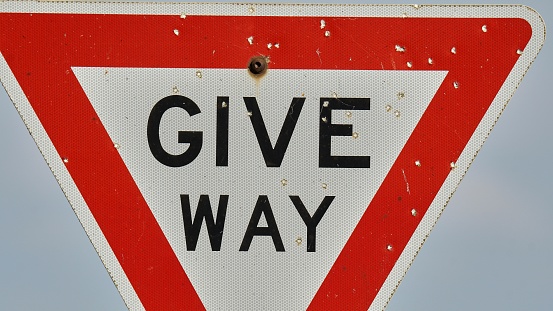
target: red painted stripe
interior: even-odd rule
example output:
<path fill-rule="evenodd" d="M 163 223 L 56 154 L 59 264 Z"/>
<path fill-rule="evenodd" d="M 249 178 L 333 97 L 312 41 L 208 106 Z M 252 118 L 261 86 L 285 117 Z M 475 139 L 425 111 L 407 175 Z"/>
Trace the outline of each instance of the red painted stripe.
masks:
<path fill-rule="evenodd" d="M 60 156 L 67 159 L 66 167 L 146 310 L 203 310 L 204 307 L 142 195 L 76 78 L 71 71 L 71 66 L 124 66 L 128 58 L 124 55 L 131 54 L 136 56 L 145 43 L 136 42 L 138 33 L 130 36 L 136 30 L 131 26 L 141 18 L 132 18 L 127 22 L 114 16 L 104 17 L 98 16 L 23 14 L 14 14 L 0 18 L 3 33 L 0 45 L 4 56 L 29 100 Z M 138 63 L 135 58 L 133 64 L 140 65 L 153 62 L 151 58 Z M 152 33 L 145 42 L 154 42 Z M 162 20 L 158 26 L 168 22 Z"/>
<path fill-rule="evenodd" d="M 420 54 L 411 56 L 416 65 L 423 66 L 428 57 L 432 57 L 436 67 L 449 70 L 448 74 L 406 144 L 323 283 L 309 307 L 310 310 L 367 310 L 373 301 L 427 210 L 449 174 L 451 162 L 456 162 L 517 60 L 516 49 L 524 49 L 531 36 L 531 26 L 524 20 L 495 19 L 479 20 L 449 20 L 447 26 L 440 20 L 413 22 L 413 37 L 404 43 L 407 48 L 414 46 L 424 47 Z M 406 190 L 404 175 L 409 177 L 409 194 Z M 487 25 L 488 32 L 484 33 L 480 27 Z M 457 54 L 451 54 L 451 47 L 456 47 Z M 415 218 L 411 213 L 414 207 L 418 213 Z M 460 84 L 458 90 L 453 86 L 456 81 Z"/>
<path fill-rule="evenodd" d="M 367 310 L 448 174 L 450 162 L 456 161 L 517 59 L 516 50 L 525 47 L 531 35 L 530 26 L 524 20 L 512 19 L 325 18 L 327 28 L 320 30 L 320 18 L 186 16 L 150 16 L 47 14 L 0 14 L 0 49 L 54 145 L 60 156 L 68 159 L 67 168 L 146 310 L 203 310 L 202 304 L 144 199 L 71 70 L 71 66 L 197 68 L 245 68 L 250 57 L 261 54 L 271 56 L 270 68 L 293 69 L 394 70 L 448 70 L 448 75 L 374 198 L 356 228 L 309 307 L 313 310 Z M 403 172 L 410 178 L 410 194 L 406 193 Z M 407 47 L 405 53 L 395 52 L 395 44 Z M 280 48 L 267 49 L 267 43 L 279 43 Z M 417 218 L 410 215 L 413 207 L 419 211 Z M 254 44 L 250 45 L 246 38 L 254 35 Z M 483 24 L 488 25 L 488 33 L 480 31 Z M 453 81 L 460 82 L 460 89 L 453 88 Z M 415 159 L 421 161 L 421 168 L 414 165 Z M 407 61 L 414 63 L 411 69 L 406 66 Z M 454 45 L 458 54 L 449 52 Z M 174 34 L 173 29 L 179 29 L 179 37 Z M 392 252 L 386 249 L 387 245 L 393 245 Z M 330 31 L 330 37 L 323 35 L 326 30 Z M 427 64 L 430 56 L 434 65 Z"/>

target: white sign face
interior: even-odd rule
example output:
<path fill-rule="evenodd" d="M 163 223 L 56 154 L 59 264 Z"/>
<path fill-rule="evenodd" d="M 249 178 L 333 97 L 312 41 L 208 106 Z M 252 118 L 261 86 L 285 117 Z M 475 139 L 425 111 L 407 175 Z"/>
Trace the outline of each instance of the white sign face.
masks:
<path fill-rule="evenodd" d="M 130 310 L 303 310 L 383 310 L 542 44 L 545 27 L 538 14 L 520 6 L 299 6 L 291 5 L 62 3 L 2 2 L 0 31 L 0 76 Z"/>
<path fill-rule="evenodd" d="M 72 69 L 118 150 L 176 254 L 207 309 L 223 309 L 273 310 L 276 301 L 287 301 L 287 308 L 299 310 L 307 307 L 371 200 L 447 73 L 443 71 L 397 71 L 273 70 L 253 85 L 249 73 L 243 70 L 214 69 L 82 68 Z M 162 147 L 170 155 L 186 154 L 195 144 L 178 143 L 179 132 L 202 132 L 201 150 L 188 165 L 169 167 L 156 159 L 148 143 L 148 122 L 157 103 L 170 96 L 183 96 L 194 102 L 201 112 L 191 116 L 184 108 L 174 107 L 163 112 L 158 131 Z M 321 123 L 340 128 L 351 126 L 343 135 L 332 134 L 330 148 L 331 156 L 356 157 L 348 160 L 365 159 L 368 167 L 321 167 Z M 182 210 L 188 204 L 194 220 L 201 195 L 208 198 L 213 219 L 221 222 L 186 233 Z M 277 157 L 281 162 L 277 167 L 268 167 L 257 139 L 265 134 L 255 132 L 253 123 L 265 128 L 272 148 L 289 140 L 288 146 Z M 307 225 L 296 208 L 302 203 L 312 220 L 319 209 L 321 216 L 311 224 L 314 240 L 309 242 Z M 267 227 L 273 230 L 268 237 L 260 233 L 246 233 L 250 223 L 255 228 Z M 217 150 L 227 149 L 228 163 L 217 163 Z M 217 142 L 218 128 L 228 137 L 228 144 Z M 258 108 L 248 110 L 247 100 L 255 101 Z M 295 124 L 283 129 L 288 115 Z M 274 298 L 268 300 L 251 300 L 255 295 Z M 352 106 L 352 97 L 367 106 Z M 328 119 L 324 122 L 324 110 L 331 110 Z M 299 285 L 304 295 L 297 295 Z M 228 116 L 218 119 L 218 114 Z"/>

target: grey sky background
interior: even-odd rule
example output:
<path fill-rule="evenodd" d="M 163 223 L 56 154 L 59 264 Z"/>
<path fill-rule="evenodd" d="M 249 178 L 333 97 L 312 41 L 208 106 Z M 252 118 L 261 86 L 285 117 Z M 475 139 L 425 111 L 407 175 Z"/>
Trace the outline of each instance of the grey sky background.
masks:
<path fill-rule="evenodd" d="M 553 146 L 553 108 L 550 91 L 553 75 L 553 51 L 549 38 L 485 144 L 390 303 L 388 311 L 411 310 L 553 310 Z M 1 87 L 0 92 L 0 310 L 127 310 L 123 302 L 70 206 L 7 95 Z M 520 3 L 534 7 L 548 24 L 553 18 L 553 2 L 533 0 L 500 2 L 488 0 L 489 4 Z M 429 3 L 469 3 L 468 1 L 425 1 Z M 378 1 L 382 4 L 402 3 L 398 1 Z"/>

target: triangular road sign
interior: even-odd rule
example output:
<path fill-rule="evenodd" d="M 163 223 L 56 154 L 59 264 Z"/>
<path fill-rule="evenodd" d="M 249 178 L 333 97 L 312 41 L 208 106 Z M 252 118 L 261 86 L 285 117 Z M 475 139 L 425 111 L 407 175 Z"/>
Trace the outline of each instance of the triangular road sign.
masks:
<path fill-rule="evenodd" d="M 544 41 L 545 25 L 538 14 L 523 6 L 381 6 L 71 3 L 3 2 L 0 15 L 0 77 L 127 304 L 131 310 L 302 310 L 383 310 Z"/>

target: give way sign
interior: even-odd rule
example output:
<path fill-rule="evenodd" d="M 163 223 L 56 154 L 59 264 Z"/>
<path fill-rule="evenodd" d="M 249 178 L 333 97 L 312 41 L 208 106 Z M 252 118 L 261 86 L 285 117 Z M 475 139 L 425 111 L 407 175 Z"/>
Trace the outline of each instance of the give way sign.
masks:
<path fill-rule="evenodd" d="M 3 2 L 0 7 L 0 77 L 128 306 L 131 310 L 383 310 L 542 44 L 546 27 L 538 14 L 523 6 L 400 6 L 83 3 Z"/>

